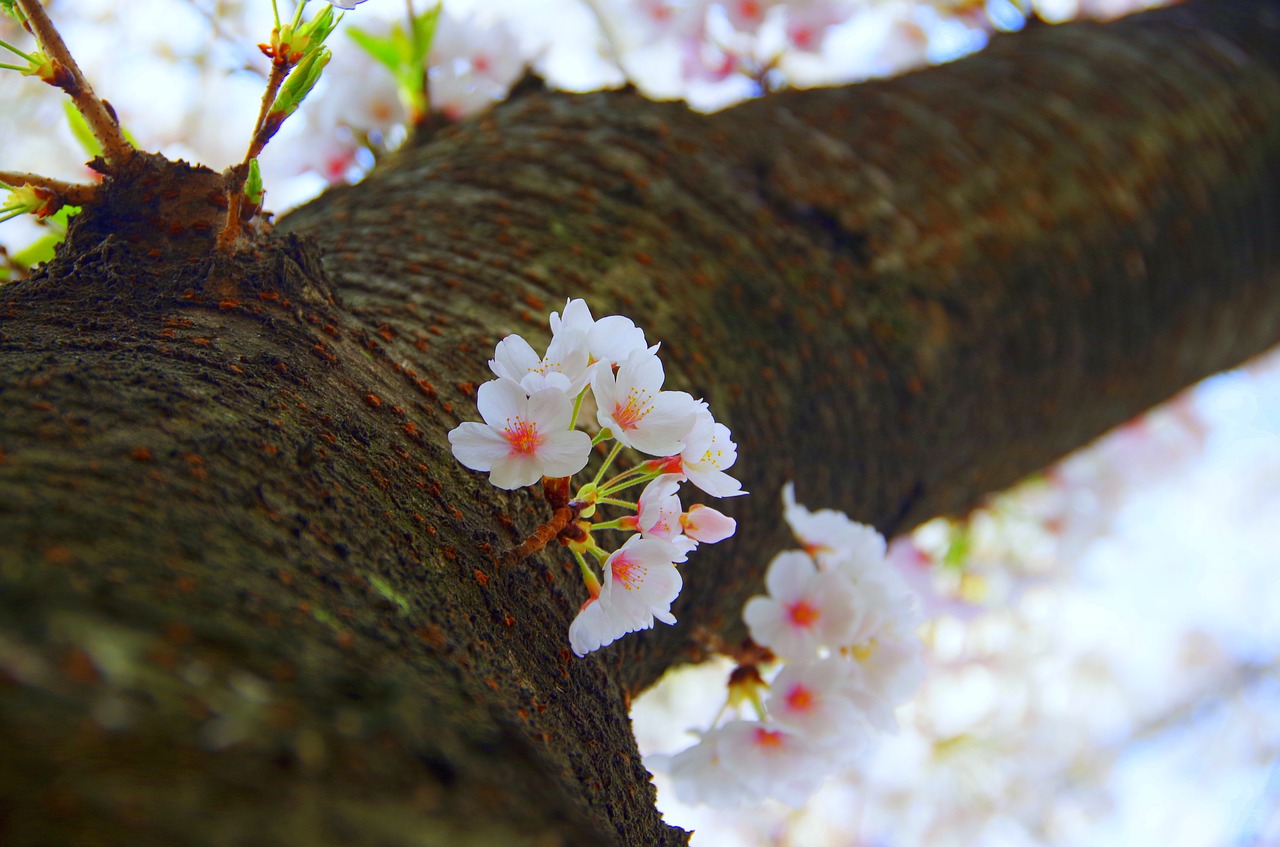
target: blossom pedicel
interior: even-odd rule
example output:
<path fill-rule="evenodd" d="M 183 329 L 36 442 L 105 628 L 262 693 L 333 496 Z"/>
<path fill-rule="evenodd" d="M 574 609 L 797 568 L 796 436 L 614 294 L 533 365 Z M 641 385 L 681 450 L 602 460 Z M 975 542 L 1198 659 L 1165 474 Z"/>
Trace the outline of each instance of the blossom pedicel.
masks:
<path fill-rule="evenodd" d="M 685 802 L 733 808 L 772 798 L 792 806 L 802 806 L 827 777 L 851 765 L 867 748 L 877 732 L 896 730 L 895 708 L 911 696 L 920 681 L 922 644 L 913 631 L 916 620 L 914 596 L 886 558 L 884 538 L 874 530 L 830 509 L 813 512 L 796 503 L 790 484 L 784 489 L 784 516 L 805 549 L 778 553 L 765 574 L 768 594 L 748 600 L 743 615 L 754 644 L 744 648 L 730 682 L 729 701 L 722 715 L 749 705 L 757 720 L 733 719 L 702 734 L 699 743 L 677 754 L 650 756 L 646 761 L 653 768 L 671 773 L 677 795 Z M 761 667 L 773 674 L 771 682 L 763 680 Z"/>
<path fill-rule="evenodd" d="M 685 512 L 677 492 L 685 480 L 718 498 L 743 494 L 740 483 L 725 472 L 737 458 L 728 428 L 714 421 L 707 404 L 683 392 L 662 389 L 665 376 L 657 351 L 630 319 L 617 315 L 594 320 L 584 300 L 568 300 L 563 314 L 551 313 L 552 340 L 543 356 L 517 334 L 500 340 L 488 365 L 497 378 L 479 387 L 476 404 L 484 423 L 464 422 L 448 434 L 455 457 L 469 469 L 489 473 L 492 485 L 509 490 L 543 481 L 545 495 L 558 514 L 514 553 L 522 557 L 557 537 L 576 558 L 589 596 L 569 629 L 570 645 L 579 657 L 607 645 L 627 633 L 652 627 L 655 620 L 675 624 L 669 609 L 684 584 L 677 567 L 698 544 L 719 542 L 735 533 L 736 521 L 709 507 L 697 504 Z M 596 474 L 570 497 L 569 478 L 587 466 L 594 445 L 615 441 Z M 607 472 L 624 447 L 655 457 L 606 479 Z M 592 531 L 605 529 L 635 532 L 616 551 L 601 548 Z M 600 430 L 594 437 L 577 429 L 586 401 L 593 401 Z M 595 520 L 599 506 L 615 506 L 630 513 L 609 521 Z M 620 498 L 624 491 L 648 483 L 635 502 Z M 595 559 L 601 575 L 588 563 L 587 554 Z"/>

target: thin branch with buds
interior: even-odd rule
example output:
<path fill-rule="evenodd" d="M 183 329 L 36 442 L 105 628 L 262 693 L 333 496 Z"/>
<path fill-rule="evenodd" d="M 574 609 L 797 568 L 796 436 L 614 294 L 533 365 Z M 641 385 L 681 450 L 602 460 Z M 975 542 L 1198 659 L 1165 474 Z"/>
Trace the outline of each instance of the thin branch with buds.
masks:
<path fill-rule="evenodd" d="M 93 185 L 79 184 L 28 173 L 0 171 L 0 183 L 16 188 L 24 185 L 28 185 L 51 192 L 56 196 L 62 205 L 82 206 L 91 203 L 97 194 L 97 187 Z"/>
<path fill-rule="evenodd" d="M 27 25 L 45 55 L 65 72 L 65 78 L 56 83 L 70 96 L 74 105 L 85 119 L 92 133 L 102 147 L 103 157 L 109 165 L 118 166 L 130 160 L 137 151 L 124 136 L 114 112 L 106 102 L 95 95 L 90 84 L 81 71 L 39 0 L 16 0 L 27 20 Z"/>

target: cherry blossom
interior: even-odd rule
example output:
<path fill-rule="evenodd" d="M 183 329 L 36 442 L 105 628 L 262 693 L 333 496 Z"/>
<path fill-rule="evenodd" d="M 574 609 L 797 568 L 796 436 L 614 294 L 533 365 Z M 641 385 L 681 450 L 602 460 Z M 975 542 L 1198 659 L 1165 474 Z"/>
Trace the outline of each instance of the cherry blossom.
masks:
<path fill-rule="evenodd" d="M 532 484 L 544 476 L 559 477 L 570 476 L 585 467 L 590 451 L 590 438 L 585 432 L 568 430 L 573 405 L 564 392 L 553 388 L 537 391 L 531 397 L 514 381 L 502 378 L 483 384 L 477 392 L 477 405 L 485 424 L 465 422 L 448 434 L 455 457 L 464 465 L 474 470 L 490 472 L 490 481 L 497 487 L 510 490 Z"/>
<path fill-rule="evenodd" d="M 576 342 L 578 336 L 584 337 L 589 367 L 602 362 L 612 367 L 624 361 L 634 352 L 647 349 L 644 333 L 631 319 L 624 316 L 613 315 L 594 320 L 585 301 L 579 298 L 567 301 L 563 316 L 558 312 L 551 312 L 550 323 L 554 338 L 569 337 Z"/>
<path fill-rule="evenodd" d="M 502 339 L 495 348 L 494 359 L 489 362 L 490 369 L 497 375 L 520 383 L 527 394 L 546 388 L 557 388 L 574 398 L 586 386 L 588 375 L 586 350 L 581 341 L 564 335 L 553 338 L 545 356 L 539 357 L 526 340 L 514 333 Z"/>
<path fill-rule="evenodd" d="M 610 555 L 604 566 L 604 578 L 598 597 L 589 600 L 582 608 L 570 628 L 570 644 L 579 657 L 609 644 L 626 633 L 652 628 L 655 619 L 673 625 L 676 619 L 669 613 L 670 605 L 679 594 L 683 583 L 674 563 L 685 561 L 687 557 L 668 541 L 632 535 L 621 548 Z"/>
<path fill-rule="evenodd" d="M 677 492 L 681 480 L 678 475 L 665 474 L 656 478 L 647 485 L 639 498 L 635 524 L 643 537 L 655 537 L 669 541 L 673 541 L 683 533 L 683 526 L 681 521 L 682 509 Z"/>
<path fill-rule="evenodd" d="M 785 28 L 788 44 L 797 51 L 813 53 L 820 52 L 828 31 L 831 27 L 848 19 L 848 13 L 841 4 L 832 0 L 793 0 L 785 6 Z"/>
<path fill-rule="evenodd" d="M 830 657 L 813 662 L 787 664 L 771 683 L 767 707 L 770 718 L 784 728 L 824 742 L 839 750 L 841 758 L 850 759 L 863 751 L 869 739 L 868 721 L 855 697 L 863 690 L 856 684 L 854 670 L 849 662 L 841 658 Z"/>
<path fill-rule="evenodd" d="M 737 525 L 736 521 L 713 508 L 700 504 L 694 504 L 680 519 L 685 535 L 698 543 L 716 543 L 729 537 L 735 533 Z"/>
<path fill-rule="evenodd" d="M 743 616 L 753 640 L 769 648 L 784 659 L 805 660 L 816 658 L 821 647 L 836 648 L 847 644 L 858 623 L 856 615 L 859 605 L 850 582 L 840 574 L 818 569 L 808 554 L 797 551 L 779 553 L 772 561 L 766 574 L 766 585 L 770 595 L 753 597 L 745 605 Z"/>
<path fill-rule="evenodd" d="M 754 33 L 762 26 L 771 7 L 778 4 L 779 0 L 725 0 L 722 4 L 726 16 L 729 22 L 736 30 Z"/>
<path fill-rule="evenodd" d="M 704 402 L 698 401 L 693 427 L 683 436 L 686 445 L 680 455 L 680 470 L 692 484 L 715 497 L 728 497 L 746 494 L 739 481 L 725 473 L 723 469 L 733 466 L 737 456 L 736 446 L 727 427 L 715 421 Z"/>
<path fill-rule="evenodd" d="M 694 423 L 696 407 L 693 398 L 685 392 L 660 390 L 665 377 L 662 364 L 655 354 L 648 350 L 635 350 L 623 362 L 616 376 L 608 369 L 598 368 L 592 379 L 592 386 L 598 408 L 597 417 L 601 427 L 609 429 L 615 439 L 626 446 L 654 456 L 667 456 L 682 452 L 685 446 L 682 439 Z"/>
<path fill-rule="evenodd" d="M 830 568 L 842 563 L 852 563 L 875 566 L 884 560 L 887 546 L 884 538 L 872 527 L 852 521 L 843 513 L 828 508 L 812 512 L 796 502 L 793 483 L 787 483 L 783 488 L 784 518 L 804 547 L 824 568 Z"/>

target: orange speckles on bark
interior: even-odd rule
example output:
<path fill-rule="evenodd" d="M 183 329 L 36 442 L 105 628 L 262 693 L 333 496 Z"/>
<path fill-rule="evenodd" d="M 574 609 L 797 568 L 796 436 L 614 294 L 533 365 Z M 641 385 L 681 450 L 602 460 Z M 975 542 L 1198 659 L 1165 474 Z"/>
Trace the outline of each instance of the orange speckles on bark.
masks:
<path fill-rule="evenodd" d="M 223 298 L 218 303 L 218 308 L 222 310 L 230 310 L 240 308 L 240 302 L 233 298 Z"/>
<path fill-rule="evenodd" d="M 231 364 L 228 366 L 228 370 L 234 374 L 238 376 L 242 375 L 246 372 L 237 365 Z"/>
<path fill-rule="evenodd" d="M 404 424 L 403 430 L 408 437 L 417 439 L 418 435 L 418 430 L 415 424 L 411 421 Z"/>
<path fill-rule="evenodd" d="M 337 441 L 337 436 L 331 432 L 325 431 L 321 431 L 318 435 L 322 440 L 331 445 L 335 444 Z"/>
<path fill-rule="evenodd" d="M 260 445 L 261 452 L 268 456 L 275 457 L 279 452 L 279 448 L 271 443 L 265 442 Z"/>
<path fill-rule="evenodd" d="M 653 264 L 653 259 L 651 255 L 647 253 L 639 252 L 634 257 L 637 262 L 642 265 L 649 266 Z"/>
<path fill-rule="evenodd" d="M 907 380 L 905 387 L 912 396 L 920 396 L 924 391 L 924 386 L 919 376 L 913 375 Z"/>
<path fill-rule="evenodd" d="M 476 387 L 474 383 L 470 382 L 462 382 L 457 384 L 457 388 L 466 396 L 469 398 L 473 397 L 476 391 Z"/>
<path fill-rule="evenodd" d="M 36 401 L 31 403 L 31 409 L 38 411 L 52 413 L 56 413 L 57 409 L 53 404 L 46 401 Z"/>
<path fill-rule="evenodd" d="M 354 640 L 352 633 L 345 630 L 338 635 L 337 640 L 338 645 L 345 649 L 352 647 Z"/>
<path fill-rule="evenodd" d="M 514 615 L 508 613 L 504 615 L 503 622 L 506 627 L 510 628 L 514 626 L 516 619 Z"/>
<path fill-rule="evenodd" d="M 179 577 L 175 582 L 175 587 L 179 592 L 186 593 L 190 593 L 194 592 L 196 585 L 195 581 L 192 577 L 184 575 Z"/>
<path fill-rule="evenodd" d="M 384 402 L 376 395 L 372 393 L 366 393 L 363 398 L 365 403 L 372 408 L 381 408 Z"/>
<path fill-rule="evenodd" d="M 74 555 L 70 549 L 64 545 L 50 545 L 43 550 L 43 555 L 46 562 L 55 565 L 70 565 L 75 559 Z"/>
<path fill-rule="evenodd" d="M 89 655 L 82 649 L 73 649 L 64 656 L 60 664 L 61 670 L 67 678 L 80 683 L 98 683 L 101 678 Z"/>
<path fill-rule="evenodd" d="M 175 331 L 171 328 L 166 328 L 161 330 L 158 334 L 159 337 L 166 339 L 172 339 L 176 337 Z"/>
<path fill-rule="evenodd" d="M 394 330 L 388 324 L 383 324 L 376 329 L 375 333 L 385 341 L 389 342 L 393 340 L 395 336 Z"/>
<path fill-rule="evenodd" d="M 489 576 L 479 569 L 474 569 L 473 572 L 476 583 L 483 587 L 489 584 Z"/>
<path fill-rule="evenodd" d="M 134 461 L 141 462 L 148 462 L 152 461 L 154 457 L 150 448 L 144 447 L 136 447 L 131 450 L 129 455 Z"/>
<path fill-rule="evenodd" d="M 527 293 L 522 296 L 522 301 L 533 310 L 542 311 L 546 311 L 546 301 L 543 299 L 531 293 Z"/>
<path fill-rule="evenodd" d="M 206 347 L 211 345 L 211 341 L 205 337 L 197 337 L 192 339 L 192 343 L 198 346 L 204 346 Z"/>
<path fill-rule="evenodd" d="M 429 646 L 435 648 L 439 648 L 444 646 L 446 642 L 443 632 L 439 626 L 434 623 L 424 627 L 419 627 L 415 631 L 419 638 Z"/>

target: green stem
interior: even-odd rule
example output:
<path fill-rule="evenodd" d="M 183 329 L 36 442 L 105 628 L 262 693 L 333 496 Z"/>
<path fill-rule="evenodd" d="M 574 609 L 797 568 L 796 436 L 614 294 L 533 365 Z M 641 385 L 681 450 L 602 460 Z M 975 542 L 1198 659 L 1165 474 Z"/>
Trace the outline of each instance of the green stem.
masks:
<path fill-rule="evenodd" d="M 615 493 L 637 485 L 647 483 L 661 474 L 654 472 L 649 472 L 632 479 L 628 479 L 626 474 L 620 475 L 599 488 L 597 495 L 597 502 L 608 502 L 606 498 Z"/>
<path fill-rule="evenodd" d="M 569 426 L 570 431 L 574 429 L 588 388 L 584 388 L 577 397 L 573 407 L 571 419 Z M 410 1 L 410 10 L 412 10 L 411 0 Z M 593 438 L 593 447 L 596 442 Z"/>
<path fill-rule="evenodd" d="M 271 0 L 272 6 L 275 30 L 278 32 L 280 28 L 280 19 L 278 11 L 277 0 Z"/>
<path fill-rule="evenodd" d="M 596 502 L 598 503 L 616 506 L 633 510 L 638 510 L 638 504 L 634 502 L 613 498 L 598 498 Z M 596 528 L 607 528 L 602 524 L 598 524 Z"/>
<path fill-rule="evenodd" d="M 0 63 L 0 69 L 7 69 L 25 73 L 30 67 L 22 67 L 8 64 L 4 63 Z"/>
<path fill-rule="evenodd" d="M 33 54 L 29 54 L 10 44 L 2 39 L 0 39 L 0 46 L 21 57 L 34 64 L 39 64 L 40 59 Z M 25 70 L 25 68 L 13 68 L 19 70 Z M 5 65 L 4 67 L 13 67 Z"/>
<path fill-rule="evenodd" d="M 592 484 L 598 485 L 606 472 L 622 448 L 621 442 L 617 442 L 608 455 L 592 482 Z"/>

